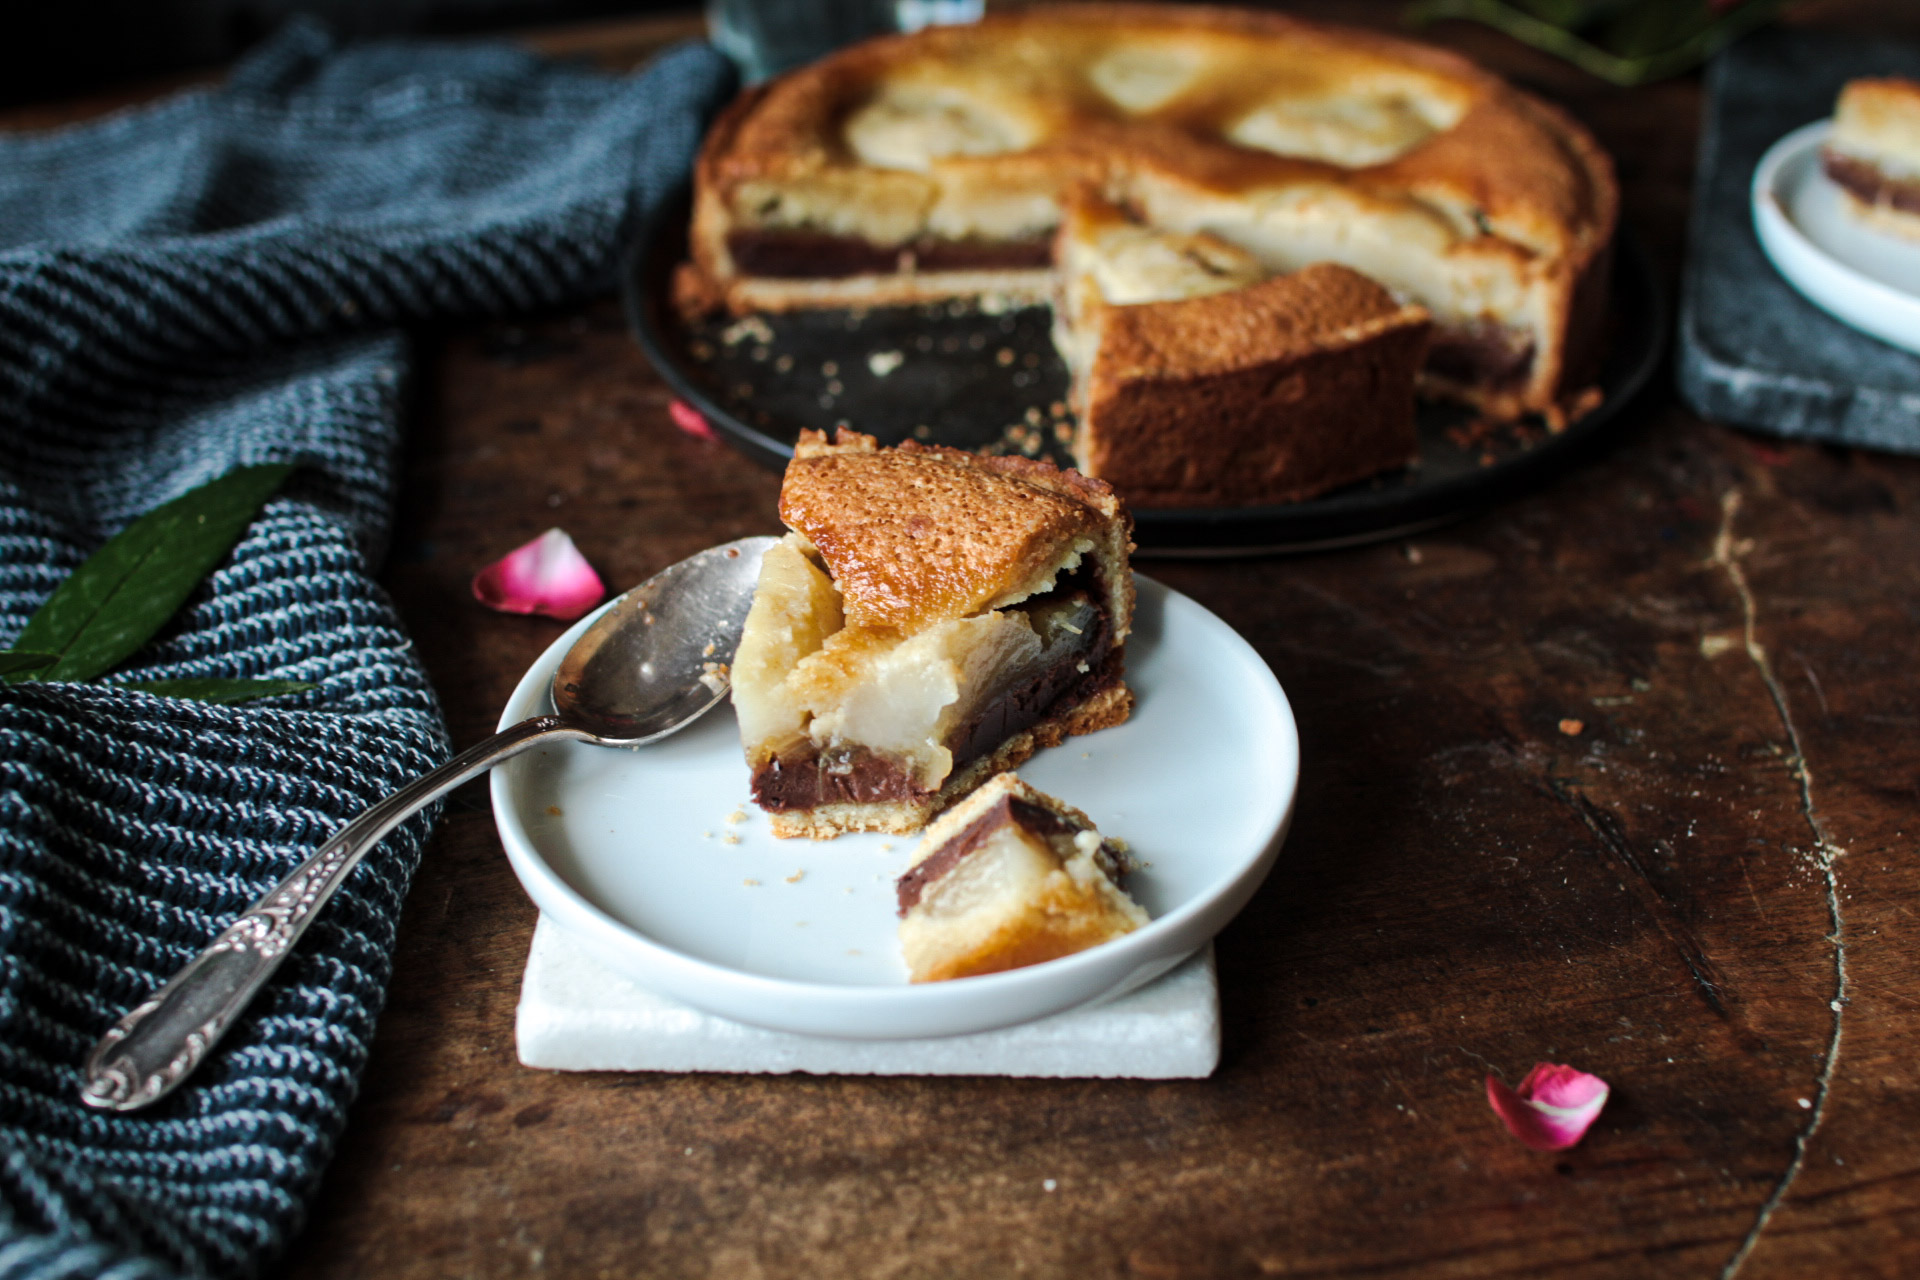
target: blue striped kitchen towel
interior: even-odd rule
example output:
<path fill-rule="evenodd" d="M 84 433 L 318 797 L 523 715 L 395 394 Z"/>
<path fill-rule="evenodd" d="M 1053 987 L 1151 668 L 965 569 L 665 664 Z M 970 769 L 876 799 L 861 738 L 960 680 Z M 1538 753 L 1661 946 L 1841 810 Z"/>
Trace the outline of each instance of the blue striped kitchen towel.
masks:
<path fill-rule="evenodd" d="M 295 26 L 237 69 L 226 85 L 64 131 L 0 137 L 0 643 L 12 639 L 51 590 L 101 541 L 138 514 L 242 463 L 290 461 L 300 468 L 178 620 L 127 667 L 124 677 L 281 677 L 316 683 L 312 692 L 232 708 L 195 704 L 110 687 L 33 682 L 0 688 L 0 1278 L 230 1276 L 255 1273 L 289 1241 L 344 1122 L 386 987 L 401 901 L 432 819 L 410 821 L 359 868 L 268 991 L 189 1087 L 144 1114 L 104 1115 L 78 1103 L 81 1061 L 94 1040 L 353 813 L 446 756 L 445 731 L 428 682 L 370 570 L 380 562 L 392 504 L 409 323 L 554 304 L 609 288 L 622 243 L 644 211 L 684 176 L 704 119 L 729 86 L 725 62 L 705 46 L 675 49 L 629 79 L 548 64 L 509 48 L 398 43 L 336 50 L 318 27 Z"/>

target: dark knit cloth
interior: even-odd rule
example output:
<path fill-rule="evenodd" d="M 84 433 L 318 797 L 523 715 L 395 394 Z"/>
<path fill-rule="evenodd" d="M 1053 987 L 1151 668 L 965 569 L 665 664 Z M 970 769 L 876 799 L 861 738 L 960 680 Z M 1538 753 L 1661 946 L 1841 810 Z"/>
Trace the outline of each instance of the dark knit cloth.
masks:
<path fill-rule="evenodd" d="M 445 731 L 425 676 L 370 570 L 379 563 L 393 502 L 399 418 L 410 366 L 403 324 L 558 303 L 604 289 L 635 220 L 684 175 L 705 116 L 727 89 L 725 63 L 707 47 L 681 48 L 626 80 L 552 65 L 497 47 L 386 45 L 335 52 L 316 28 L 296 27 L 237 70 L 227 86 L 49 135 L 0 136 L 0 642 L 11 640 L 54 587 L 104 539 L 138 514 L 242 463 L 293 461 L 300 469 L 172 627 L 113 678 L 280 677 L 317 683 L 311 692 L 228 709 L 95 686 L 32 682 L 0 688 L 0 1277 L 244 1275 L 285 1247 L 342 1128 L 387 984 L 400 904 L 432 819 L 424 814 L 389 837 L 353 875 L 268 990 L 189 1085 L 164 1103 L 128 1117 L 79 1104 L 80 1062 L 96 1038 L 359 809 L 445 758 Z"/>

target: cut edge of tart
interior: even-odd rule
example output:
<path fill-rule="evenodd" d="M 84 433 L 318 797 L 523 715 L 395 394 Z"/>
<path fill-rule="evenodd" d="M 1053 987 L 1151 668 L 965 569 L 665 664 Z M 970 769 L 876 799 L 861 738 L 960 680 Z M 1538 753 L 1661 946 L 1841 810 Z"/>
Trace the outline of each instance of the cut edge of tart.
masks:
<path fill-rule="evenodd" d="M 909 833 L 985 779 L 1068 737 L 1123 722 L 1132 700 L 1122 678 L 1133 609 L 1131 521 L 1108 485 L 1046 463 L 911 445 L 879 450 L 872 437 L 842 430 L 830 442 L 822 433 L 804 432 L 782 487 L 781 514 L 792 532 L 768 551 L 732 668 L 733 697 L 756 800 L 777 836 L 825 838 L 860 829 Z"/>
<path fill-rule="evenodd" d="M 1136 507 L 1225 506 L 1297 501 L 1410 463 L 1416 458 L 1415 385 L 1431 327 L 1426 310 L 1404 304 L 1362 274 L 1328 262 L 1274 276 L 1248 252 L 1207 233 L 1175 233 L 1148 226 L 1088 191 L 1072 198 L 1056 246 L 1061 291 L 1055 305 L 1055 341 L 1072 374 L 1075 458 L 1081 469 L 1115 484 Z M 1206 417 L 1204 431 L 1168 430 L 1198 411 Z"/>
<path fill-rule="evenodd" d="M 1088 815 L 1030 786 L 1012 773 L 999 773 L 931 825 L 916 852 L 913 864 L 896 882 L 901 947 L 912 981 L 918 983 L 995 973 L 1060 958 L 1118 938 L 1148 923 L 1148 914 L 1127 894 L 1123 880 L 1136 867 L 1123 846 L 1102 836 Z"/>

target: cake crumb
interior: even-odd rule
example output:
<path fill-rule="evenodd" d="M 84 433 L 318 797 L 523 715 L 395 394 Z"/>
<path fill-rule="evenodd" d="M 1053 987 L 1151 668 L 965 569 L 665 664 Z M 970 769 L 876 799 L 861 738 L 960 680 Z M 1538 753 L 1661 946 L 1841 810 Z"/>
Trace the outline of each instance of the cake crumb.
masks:
<path fill-rule="evenodd" d="M 1568 736 L 1579 736 L 1584 730 L 1585 726 L 1583 721 L 1573 718 L 1565 718 L 1560 721 L 1558 726 L 1561 733 Z"/>
<path fill-rule="evenodd" d="M 750 339 L 761 344 L 771 344 L 774 340 L 773 330 L 761 316 L 747 316 L 725 328 L 720 336 L 723 343 L 729 347 L 735 347 Z"/>
<path fill-rule="evenodd" d="M 731 832 L 727 832 L 721 838 L 723 843 L 730 845 L 738 845 L 742 842 L 740 837 L 737 833 Z"/>
<path fill-rule="evenodd" d="M 1010 348 L 1003 347 L 998 350 L 995 355 L 996 364 L 1003 367 L 1011 366 L 1017 357 L 1015 352 Z"/>
<path fill-rule="evenodd" d="M 748 816 L 743 807 L 738 807 L 726 816 L 725 821 L 730 824 L 738 824 L 745 821 Z"/>
<path fill-rule="evenodd" d="M 851 948 L 846 951 L 846 954 L 850 956 L 859 956 L 864 953 L 858 948 Z"/>
<path fill-rule="evenodd" d="M 758 887 L 762 884 L 758 879 L 748 878 L 742 881 L 743 886 L 748 887 Z"/>
<path fill-rule="evenodd" d="M 919 440 L 925 440 L 931 437 L 931 428 L 924 424 L 914 426 L 912 433 L 915 438 Z"/>
<path fill-rule="evenodd" d="M 881 848 L 882 852 L 892 852 L 895 846 L 892 842 L 882 843 Z"/>
<path fill-rule="evenodd" d="M 774 367 L 776 371 L 783 374 L 791 371 L 795 361 L 790 354 L 782 354 L 774 361 Z"/>
<path fill-rule="evenodd" d="M 563 816 L 563 812 L 560 806 L 551 804 L 546 807 L 546 813 L 550 816 L 555 817 L 559 817 Z"/>
<path fill-rule="evenodd" d="M 906 361 L 903 351 L 896 350 L 877 351 L 870 354 L 867 361 L 870 372 L 877 378 L 885 378 L 901 366 Z"/>
<path fill-rule="evenodd" d="M 839 367 L 837 362 L 829 360 L 822 363 L 820 370 L 823 377 L 832 378 L 838 377 Z"/>
<path fill-rule="evenodd" d="M 806 874 L 805 869 L 797 869 L 794 873 L 784 879 L 786 883 L 793 884 L 798 883 L 804 879 Z"/>

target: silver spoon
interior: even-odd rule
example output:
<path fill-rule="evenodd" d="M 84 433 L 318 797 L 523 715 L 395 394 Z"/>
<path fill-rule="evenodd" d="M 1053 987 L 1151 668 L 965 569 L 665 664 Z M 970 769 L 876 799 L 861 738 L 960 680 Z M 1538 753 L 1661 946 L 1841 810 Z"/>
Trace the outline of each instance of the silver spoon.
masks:
<path fill-rule="evenodd" d="M 622 596 L 576 641 L 557 667 L 550 688 L 555 713 L 523 721 L 466 751 L 362 813 L 325 842 L 317 852 L 231 925 L 150 998 L 116 1022 L 88 1055 L 81 1099 L 90 1106 L 113 1111 L 135 1111 L 169 1094 L 197 1067 L 279 966 L 323 905 L 369 850 L 402 820 L 457 786 L 512 757 L 550 741 L 573 740 L 618 747 L 635 747 L 675 733 L 716 705 L 730 688 L 727 674 L 757 580 L 761 556 L 777 539 L 756 536 L 715 547 L 675 564 Z"/>

